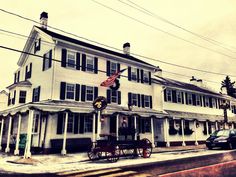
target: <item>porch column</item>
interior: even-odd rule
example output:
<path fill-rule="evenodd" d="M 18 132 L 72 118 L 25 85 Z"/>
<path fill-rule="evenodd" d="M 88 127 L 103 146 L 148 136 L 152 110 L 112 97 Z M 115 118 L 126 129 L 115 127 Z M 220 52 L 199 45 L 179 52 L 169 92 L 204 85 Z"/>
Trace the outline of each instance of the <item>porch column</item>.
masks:
<path fill-rule="evenodd" d="M 10 144 L 10 139 L 11 131 L 12 117 L 12 116 L 9 116 L 9 122 L 8 126 L 9 124 L 8 129 L 7 142 L 6 148 L 5 151 L 6 153 L 10 152 L 10 146 L 9 148 Z"/>
<path fill-rule="evenodd" d="M 165 127 L 164 130 L 165 132 L 164 133 L 166 141 L 166 147 L 170 147 L 169 137 L 168 128 L 168 118 L 165 118 L 164 123 Z"/>
<path fill-rule="evenodd" d="M 218 122 L 216 120 L 215 125 L 217 131 L 218 129 Z"/>
<path fill-rule="evenodd" d="M 19 148 L 20 134 L 21 120 L 22 117 L 20 113 L 18 116 L 18 124 L 17 133 L 16 142 L 16 146 L 14 151 L 14 155 L 19 155 Z"/>
<path fill-rule="evenodd" d="M 4 123 L 4 119 L 2 117 L 1 121 L 1 125 L 0 138 L 0 150 L 2 150 L 2 139 L 3 131 Z"/>
<path fill-rule="evenodd" d="M 31 110 L 29 110 L 28 120 L 27 135 L 26 147 L 25 148 L 24 158 L 30 158 L 31 156 L 31 144 L 32 134 L 33 118 L 34 114 L 34 110 L 29 109 Z"/>
<path fill-rule="evenodd" d="M 185 141 L 184 128 L 184 119 L 181 119 L 181 123 L 182 135 L 182 142 L 183 140 L 182 145 L 182 146 L 186 146 Z"/>
<path fill-rule="evenodd" d="M 117 114 L 116 117 L 116 140 L 119 140 L 119 114 Z"/>
<path fill-rule="evenodd" d="M 138 117 L 134 116 L 134 125 L 135 133 L 134 140 L 137 140 L 137 118 Z"/>
<path fill-rule="evenodd" d="M 102 112 L 98 111 L 98 115 L 97 126 L 97 140 L 100 139 L 101 129 L 101 113 Z"/>
<path fill-rule="evenodd" d="M 64 131 L 63 140 L 63 144 L 61 152 L 62 155 L 66 155 L 67 151 L 66 153 L 66 140 L 67 134 L 68 120 L 68 113 L 66 110 L 65 114 L 65 118 Z"/>
<path fill-rule="evenodd" d="M 232 122 L 231 127 L 231 129 L 234 129 L 234 122 Z"/>
<path fill-rule="evenodd" d="M 195 139 L 195 145 L 197 146 L 198 145 L 197 138 L 197 120 L 194 120 L 194 125 Z"/>
<path fill-rule="evenodd" d="M 206 121 L 206 125 L 207 137 L 209 134 L 209 130 L 208 127 L 209 129 L 208 125 L 208 121 Z"/>
<path fill-rule="evenodd" d="M 96 135 L 95 130 L 96 126 L 95 128 L 96 124 L 96 115 L 94 112 L 93 117 L 93 123 L 92 127 L 93 125 L 93 130 L 92 141 L 95 142 L 96 140 Z"/>
<path fill-rule="evenodd" d="M 155 147 L 154 134 L 154 119 L 155 118 L 151 117 L 151 134 L 152 132 L 151 137 L 152 146 Z"/>

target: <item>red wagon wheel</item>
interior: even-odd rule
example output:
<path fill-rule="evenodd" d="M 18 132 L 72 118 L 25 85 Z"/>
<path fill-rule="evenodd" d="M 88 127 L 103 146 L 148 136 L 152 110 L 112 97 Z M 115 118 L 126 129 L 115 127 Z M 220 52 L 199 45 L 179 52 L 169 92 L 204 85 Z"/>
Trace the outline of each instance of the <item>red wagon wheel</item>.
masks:
<path fill-rule="evenodd" d="M 107 161 L 111 162 L 114 163 L 112 162 L 117 162 L 119 160 L 120 154 L 120 150 L 118 146 L 117 145 L 114 149 L 105 153 L 106 155 Z"/>
<path fill-rule="evenodd" d="M 145 139 L 140 140 L 140 147 L 138 149 L 139 155 L 144 158 L 149 158 L 151 156 L 152 152 L 152 143 L 147 138 L 143 138 Z"/>

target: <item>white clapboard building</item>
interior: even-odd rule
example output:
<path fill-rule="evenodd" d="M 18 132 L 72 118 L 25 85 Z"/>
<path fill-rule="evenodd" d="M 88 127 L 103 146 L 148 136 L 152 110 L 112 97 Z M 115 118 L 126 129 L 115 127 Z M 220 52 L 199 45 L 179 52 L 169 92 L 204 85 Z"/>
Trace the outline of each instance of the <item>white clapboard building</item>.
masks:
<path fill-rule="evenodd" d="M 220 127 L 224 119 L 223 112 L 219 107 L 226 100 L 232 109 L 228 111 L 229 121 L 233 122 L 236 102 L 230 97 L 212 91 L 203 86 L 201 81 L 192 79 L 192 83 L 188 84 L 163 78 L 161 69 L 130 55 L 130 43 L 123 44 L 123 53 L 111 50 L 85 42 L 51 31 L 47 29 L 47 13 L 43 12 L 40 18 L 42 23 L 41 27 L 34 26 L 31 31 L 22 53 L 17 63 L 19 67 L 14 74 L 14 83 L 7 87 L 8 92 L 0 91 L 0 117 L 1 123 L 0 130 L 0 149 L 6 152 L 12 152 L 17 155 L 25 148 L 25 156 L 30 157 L 32 152 L 60 152 L 65 155 L 69 151 L 84 151 L 91 142 L 103 138 L 107 135 L 114 135 L 117 139 L 128 138 L 139 139 L 148 138 L 155 146 L 183 145 L 203 143 L 209 134 L 215 129 Z M 119 79 L 119 86 L 118 90 L 100 86 L 108 77 L 125 68 Z M 94 110 L 92 103 L 100 95 L 107 99 L 107 108 L 100 113 Z M 123 136 L 124 131 L 134 132 L 132 137 Z M 233 123 L 227 125 L 233 127 Z"/>

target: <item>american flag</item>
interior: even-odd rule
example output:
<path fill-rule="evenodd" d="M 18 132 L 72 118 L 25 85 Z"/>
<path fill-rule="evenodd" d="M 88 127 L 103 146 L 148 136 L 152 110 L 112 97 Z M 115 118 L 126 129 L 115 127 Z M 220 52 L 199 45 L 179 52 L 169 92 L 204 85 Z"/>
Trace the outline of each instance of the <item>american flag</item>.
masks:
<path fill-rule="evenodd" d="M 108 79 L 104 81 L 99 85 L 105 87 L 109 87 L 113 85 L 114 84 L 116 79 L 118 78 L 116 77 L 120 77 L 119 76 L 122 72 L 126 70 L 127 69 L 123 69 L 123 70 L 118 71 L 113 74 L 113 75 L 108 78 L 106 78 Z"/>

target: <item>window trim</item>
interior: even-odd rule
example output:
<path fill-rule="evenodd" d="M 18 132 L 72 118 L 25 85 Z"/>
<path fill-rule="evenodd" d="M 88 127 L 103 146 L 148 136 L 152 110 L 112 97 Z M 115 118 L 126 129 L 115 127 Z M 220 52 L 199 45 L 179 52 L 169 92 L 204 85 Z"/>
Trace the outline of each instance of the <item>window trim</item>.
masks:
<path fill-rule="evenodd" d="M 173 102 L 172 94 L 172 90 L 170 89 L 166 89 L 166 98 L 167 102 Z M 170 101 L 169 99 L 170 97 Z M 169 93 L 171 94 L 168 94 Z"/>
<path fill-rule="evenodd" d="M 75 100 L 76 84 L 70 83 L 66 83 L 65 92 L 65 100 Z M 74 91 L 73 89 L 73 98 L 68 98 L 67 95 L 68 90 L 67 86 L 70 85 L 72 86 L 73 84 Z M 72 92 L 72 91 L 70 91 L 68 92 Z"/>
<path fill-rule="evenodd" d="M 94 99 L 94 87 L 92 86 L 86 86 L 85 93 L 85 101 L 92 102 Z M 87 94 L 88 88 L 92 88 L 92 93 L 88 93 L 92 95 L 92 100 L 88 100 L 88 94 L 87 96 L 88 92 Z"/>
<path fill-rule="evenodd" d="M 131 73 L 130 71 L 131 77 L 130 75 L 131 81 L 137 81 L 138 79 L 138 68 L 132 67 L 131 68 Z M 134 72 L 136 77 L 135 79 L 133 78 L 134 74 Z M 134 71 L 135 69 L 135 72 Z"/>
<path fill-rule="evenodd" d="M 143 83 L 148 83 L 149 85 L 149 71 L 143 70 Z M 146 75 L 148 77 L 145 77 L 145 73 Z"/>
<path fill-rule="evenodd" d="M 26 101 L 27 91 L 25 90 L 20 90 L 19 93 L 19 102 L 21 104 L 26 103 Z M 26 97 L 22 98 L 21 93 L 25 93 L 25 96 Z M 24 102 L 21 102 L 20 100 L 23 99 L 24 99 Z"/>
<path fill-rule="evenodd" d="M 182 105 L 182 100 L 183 100 L 182 96 L 182 92 L 178 90 L 176 90 L 176 99 L 177 103 L 181 103 Z M 179 98 L 180 98 L 180 102 L 179 99 Z M 181 97 L 177 97 L 179 96 Z"/>
<path fill-rule="evenodd" d="M 86 72 L 89 72 L 94 73 L 95 67 L 94 59 L 95 57 L 91 55 L 86 54 L 86 67 L 85 65 L 86 69 Z M 92 70 L 88 70 L 89 66 L 88 68 L 88 63 L 91 65 L 92 62 L 92 67 L 93 65 Z M 88 61 L 92 61 L 91 62 L 90 64 Z"/>
<path fill-rule="evenodd" d="M 188 105 L 193 105 L 193 102 L 192 93 L 187 93 L 187 97 Z M 191 100 L 191 101 L 190 102 L 190 100 Z"/>
<path fill-rule="evenodd" d="M 150 96 L 146 95 L 144 95 L 144 107 L 146 108 L 150 108 L 151 104 L 150 100 Z M 146 106 L 146 103 L 148 103 L 148 106 Z"/>
<path fill-rule="evenodd" d="M 76 60 L 77 55 L 76 51 L 71 50 L 67 50 L 66 57 L 66 66 L 67 68 L 76 69 L 76 63 L 77 65 Z M 69 57 L 67 57 L 71 54 L 75 55 L 74 56 L 74 66 L 69 66 Z"/>
<path fill-rule="evenodd" d="M 138 106 L 138 95 L 139 94 L 133 93 L 131 95 L 131 104 L 134 106 Z M 134 100 L 136 100 L 136 102 L 137 104 L 134 104 Z M 134 98 L 134 97 L 135 95 L 135 99 L 132 98 Z"/>
<path fill-rule="evenodd" d="M 112 103 L 118 104 L 118 91 L 116 90 L 112 90 L 111 88 L 111 95 L 110 93 L 111 97 L 110 95 L 111 104 Z M 113 103 L 113 99 L 114 97 L 116 101 L 114 102 Z M 117 94 L 114 96 L 113 93 Z"/>

